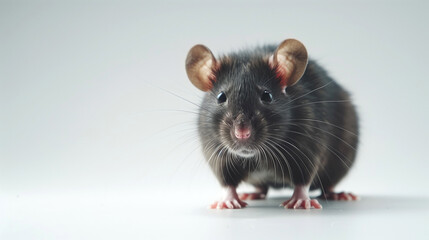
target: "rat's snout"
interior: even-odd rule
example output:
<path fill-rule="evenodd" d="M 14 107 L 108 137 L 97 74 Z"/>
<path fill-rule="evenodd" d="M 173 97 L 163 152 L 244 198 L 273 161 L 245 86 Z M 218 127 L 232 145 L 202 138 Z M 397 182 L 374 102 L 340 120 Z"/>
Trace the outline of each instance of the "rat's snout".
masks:
<path fill-rule="evenodd" d="M 237 127 L 234 128 L 235 137 L 240 140 L 244 140 L 249 138 L 251 134 L 251 132 L 250 128 L 246 127 L 243 128 Z"/>
<path fill-rule="evenodd" d="M 239 140 L 244 140 L 248 139 L 251 135 L 252 130 L 251 129 L 251 124 L 249 118 L 247 118 L 244 114 L 240 114 L 235 118 L 233 126 L 233 135 Z"/>

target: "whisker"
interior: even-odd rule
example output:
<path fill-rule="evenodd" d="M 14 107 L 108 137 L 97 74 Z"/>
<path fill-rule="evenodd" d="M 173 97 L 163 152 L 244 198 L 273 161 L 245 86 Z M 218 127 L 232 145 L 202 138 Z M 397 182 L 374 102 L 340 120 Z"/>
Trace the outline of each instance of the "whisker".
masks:
<path fill-rule="evenodd" d="M 300 166 L 298 162 L 284 147 L 278 143 L 274 141 L 270 141 L 284 151 L 289 155 L 296 165 L 301 173 L 302 178 L 304 175 L 304 173 Z M 304 163 L 304 166 L 307 171 L 307 173 L 311 174 L 311 173 L 307 166 L 298 155 L 297 158 L 300 162 Z M 289 162 L 286 160 L 288 159 L 283 156 L 285 158 L 283 158 L 285 162 Z M 302 179 L 303 181 L 305 180 L 303 179 Z"/>
<path fill-rule="evenodd" d="M 344 103 L 351 102 L 351 100 L 349 99 L 341 99 L 339 100 L 327 100 L 321 101 L 307 102 L 297 105 L 289 106 L 289 104 L 285 103 L 281 110 L 271 112 L 273 113 L 268 116 L 268 117 L 272 117 L 276 115 L 280 115 L 280 114 L 284 113 L 293 109 L 300 108 L 304 106 L 308 106 L 316 104 L 323 104 L 332 103 L 330 104 L 337 103 Z"/>
<path fill-rule="evenodd" d="M 312 166 L 314 170 L 314 174 L 315 173 L 318 180 L 321 186 L 322 193 L 323 191 L 324 193 L 323 185 L 320 177 L 318 173 L 318 170 L 315 164 L 313 164 L 309 157 L 297 147 L 297 146 L 290 142 L 286 140 L 279 138 L 281 137 L 276 137 L 273 133 L 272 135 L 268 135 L 278 141 L 284 142 L 285 143 L 291 146 L 300 152 L 308 161 Z M 314 158 L 314 156 L 316 155 L 312 154 Z M 309 153 L 311 153 L 310 151 Z M 317 166 L 319 166 L 318 164 Z"/>
<path fill-rule="evenodd" d="M 298 97 L 291 99 L 292 100 L 287 103 L 290 104 L 290 103 L 295 101 L 296 100 L 306 96 L 314 92 L 324 88 L 332 83 L 333 82 L 332 80 L 322 86 L 312 90 Z"/>
<path fill-rule="evenodd" d="M 296 124 L 291 122 L 290 123 L 280 124 L 274 124 L 270 126 L 276 126 L 276 125 L 280 126 L 285 125 L 291 125 L 301 127 L 305 126 L 313 128 L 321 131 L 341 141 L 349 147 L 355 151 L 357 151 L 355 147 L 351 146 L 350 143 L 349 143 L 342 138 L 328 131 L 317 127 L 312 125 L 302 123 L 302 122 Z"/>
<path fill-rule="evenodd" d="M 205 114 L 204 114 L 201 112 L 187 110 L 177 109 L 155 109 L 157 110 L 146 111 L 144 111 L 148 113 L 159 112 L 170 112 L 175 113 L 173 112 L 182 113 L 188 113 L 200 116 L 202 116 L 206 117 L 210 119 L 213 119 L 213 117 L 209 115 Z"/>
<path fill-rule="evenodd" d="M 341 127 L 335 124 L 328 122 L 315 119 L 287 119 L 290 121 L 310 121 L 326 124 L 334 127 L 344 131 L 353 135 L 357 137 L 357 134 L 351 131 Z"/>
<path fill-rule="evenodd" d="M 267 143 L 272 146 L 273 149 L 279 153 L 282 158 L 283 161 L 286 165 L 287 166 L 290 178 L 292 179 L 293 177 L 292 169 L 287 159 L 280 150 L 277 146 L 278 146 L 288 154 L 296 164 L 296 161 L 292 155 L 285 149 L 280 145 L 279 145 L 275 142 L 268 139 L 267 138 Z M 277 162 L 278 161 L 281 168 L 282 174 L 282 184 L 284 188 L 285 186 L 285 177 L 284 172 L 280 159 L 276 158 Z M 300 168 L 300 170 L 302 174 L 302 170 Z"/>
<path fill-rule="evenodd" d="M 203 108 L 201 105 L 194 102 L 173 92 L 161 87 L 150 84 L 146 82 L 144 83 L 149 86 L 165 92 L 180 99 L 193 105 L 198 107 L 199 108 L 206 110 L 208 112 L 214 114 L 211 111 L 206 108 Z"/>
<path fill-rule="evenodd" d="M 345 166 L 349 169 L 352 166 L 347 165 L 347 163 L 339 156 L 333 151 L 337 151 L 334 149 L 332 150 L 330 146 L 325 144 L 323 144 L 319 141 L 313 136 L 304 134 L 296 131 L 290 131 L 290 132 L 304 136 L 305 136 L 313 140 L 314 140 L 322 146 L 324 147 L 329 151 L 339 158 Z M 319 140 L 323 140 L 321 139 L 319 138 Z"/>

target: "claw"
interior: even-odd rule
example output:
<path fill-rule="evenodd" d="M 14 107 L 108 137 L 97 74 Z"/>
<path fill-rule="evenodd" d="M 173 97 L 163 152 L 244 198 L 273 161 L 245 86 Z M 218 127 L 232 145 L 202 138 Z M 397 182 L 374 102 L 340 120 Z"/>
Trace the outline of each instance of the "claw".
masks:
<path fill-rule="evenodd" d="M 297 200 L 293 207 L 295 209 L 297 209 L 301 207 L 302 200 Z"/>
<path fill-rule="evenodd" d="M 235 198 L 232 202 L 235 208 L 236 207 L 237 208 L 241 208 L 241 206 L 237 200 Z"/>
<path fill-rule="evenodd" d="M 305 208 L 306 209 L 310 209 L 311 207 L 311 201 L 310 200 L 306 200 L 305 203 L 304 209 Z"/>
<path fill-rule="evenodd" d="M 322 209 L 322 205 L 317 201 L 319 200 L 313 199 L 309 202 L 311 202 L 311 206 L 315 207 L 317 209 Z"/>

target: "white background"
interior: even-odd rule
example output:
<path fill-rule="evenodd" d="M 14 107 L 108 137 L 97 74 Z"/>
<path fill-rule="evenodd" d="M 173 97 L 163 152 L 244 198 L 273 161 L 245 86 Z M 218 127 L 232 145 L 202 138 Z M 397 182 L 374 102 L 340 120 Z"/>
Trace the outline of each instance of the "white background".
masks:
<path fill-rule="evenodd" d="M 359 238 L 373 236 L 427 236 L 428 210 L 428 184 L 429 113 L 428 48 L 429 36 L 427 29 L 429 5 L 426 1 L 217 1 L 0 1 L 0 239 L 119 239 L 178 237 L 196 238 L 284 236 L 293 237 L 306 236 Z M 217 55 L 236 49 L 270 43 L 276 44 L 291 37 L 301 40 L 307 47 L 310 57 L 319 61 L 335 79 L 352 93 L 360 115 L 362 132 L 356 165 L 346 179 L 338 186 L 340 190 L 352 191 L 362 196 L 362 200 L 356 203 L 325 204 L 323 211 L 286 211 L 276 207 L 290 192 L 286 191 L 276 192 L 267 203 L 250 203 L 255 207 L 236 211 L 213 212 L 204 208 L 219 196 L 220 187 L 204 162 L 198 143 L 195 120 L 202 94 L 187 79 L 183 63 L 187 52 L 194 44 L 203 43 Z M 310 226 L 316 232 L 306 231 Z"/>

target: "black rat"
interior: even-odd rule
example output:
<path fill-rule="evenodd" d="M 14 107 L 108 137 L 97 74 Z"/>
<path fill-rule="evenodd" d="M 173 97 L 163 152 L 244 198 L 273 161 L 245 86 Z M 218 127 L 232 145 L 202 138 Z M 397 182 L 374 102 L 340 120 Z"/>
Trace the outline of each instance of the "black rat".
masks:
<path fill-rule="evenodd" d="M 223 199 L 212 204 L 210 208 L 241 208 L 247 205 L 243 200 L 265 198 L 269 187 L 292 187 L 295 191 L 290 199 L 281 204 L 286 208 L 322 208 L 318 200 L 309 198 L 309 190 L 320 189 L 324 199 L 356 200 L 356 196 L 349 193 L 334 193 L 334 187 L 346 174 L 354 163 L 358 141 L 358 123 L 356 110 L 352 104 L 348 93 L 327 74 L 325 70 L 312 60 L 308 60 L 307 50 L 302 43 L 294 39 L 287 39 L 277 46 L 270 45 L 231 53 L 216 59 L 208 48 L 203 45 L 196 45 L 189 51 L 186 61 L 186 71 L 191 82 L 199 89 L 206 92 L 199 110 L 198 129 L 205 158 L 222 186 L 227 190 Z M 253 193 L 237 194 L 236 188 L 243 181 L 252 184 L 257 190 Z"/>

